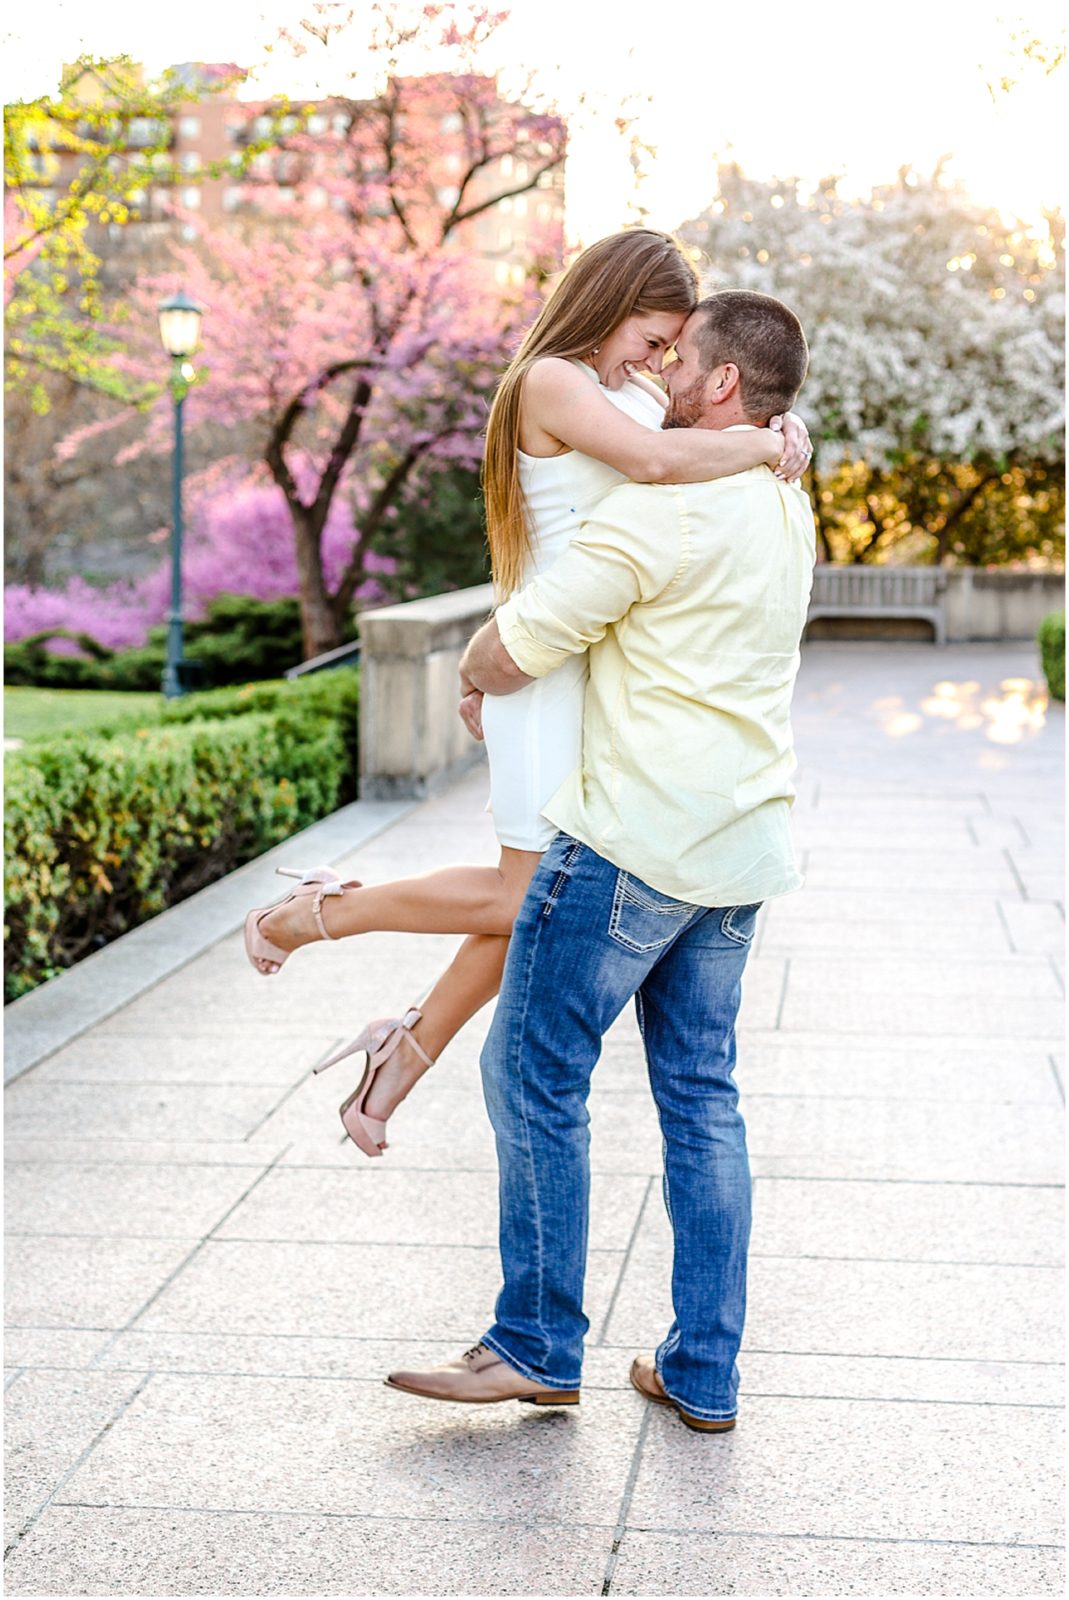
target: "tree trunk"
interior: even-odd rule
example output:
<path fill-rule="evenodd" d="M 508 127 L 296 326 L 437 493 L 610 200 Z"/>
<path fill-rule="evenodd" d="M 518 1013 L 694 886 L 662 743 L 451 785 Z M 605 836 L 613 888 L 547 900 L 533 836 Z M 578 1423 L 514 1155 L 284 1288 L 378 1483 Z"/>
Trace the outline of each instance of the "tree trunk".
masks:
<path fill-rule="evenodd" d="M 324 581 L 321 554 L 322 526 L 316 526 L 321 520 L 312 509 L 291 503 L 290 508 L 294 523 L 304 655 L 306 660 L 337 647 L 341 641 L 340 627 Z"/>

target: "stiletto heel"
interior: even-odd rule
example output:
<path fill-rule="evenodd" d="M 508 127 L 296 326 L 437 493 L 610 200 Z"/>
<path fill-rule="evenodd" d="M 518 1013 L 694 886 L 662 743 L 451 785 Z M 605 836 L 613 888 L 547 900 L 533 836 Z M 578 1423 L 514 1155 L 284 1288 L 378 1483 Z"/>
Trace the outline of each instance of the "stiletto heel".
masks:
<path fill-rule="evenodd" d="M 346 888 L 363 887 L 356 879 L 343 884 L 337 874 L 329 867 L 321 866 L 305 871 L 277 866 L 275 874 L 300 880 L 297 887 L 281 900 L 267 907 L 253 909 L 246 916 L 244 926 L 245 949 L 251 964 L 264 976 L 276 975 L 292 952 L 282 950 L 270 941 L 261 930 L 260 924 L 267 915 L 296 898 L 312 897 L 312 914 L 320 937 L 331 941 L 335 937 L 326 928 L 322 914 L 322 903 L 325 896 L 340 896 Z M 266 971 L 259 962 L 273 963 L 273 971 Z"/>
<path fill-rule="evenodd" d="M 387 1122 L 367 1115 L 363 1109 L 379 1068 L 387 1062 L 403 1040 L 407 1041 L 429 1068 L 435 1064 L 410 1031 L 422 1017 L 419 1010 L 411 1007 L 401 1019 L 384 1019 L 368 1024 L 357 1037 L 337 1053 L 315 1067 L 314 1072 L 318 1073 L 361 1050 L 366 1052 L 365 1070 L 356 1089 L 339 1107 L 339 1115 L 348 1137 L 369 1157 L 379 1157 L 387 1146 L 385 1138 Z"/>

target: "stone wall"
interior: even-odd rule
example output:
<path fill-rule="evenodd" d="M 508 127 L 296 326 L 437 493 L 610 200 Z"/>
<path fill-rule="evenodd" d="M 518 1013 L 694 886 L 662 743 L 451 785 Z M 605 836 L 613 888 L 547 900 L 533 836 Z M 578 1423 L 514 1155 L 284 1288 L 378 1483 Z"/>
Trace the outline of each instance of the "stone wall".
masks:
<path fill-rule="evenodd" d="M 1034 639 L 1044 616 L 1065 606 L 1065 573 L 994 571 L 960 568 L 947 570 L 947 586 L 944 599 L 948 641 Z"/>
<path fill-rule="evenodd" d="M 483 758 L 484 747 L 470 736 L 458 716 L 458 666 L 467 641 L 489 616 L 493 601 L 492 587 L 487 585 L 361 613 L 360 798 L 365 799 L 424 798 Z"/>

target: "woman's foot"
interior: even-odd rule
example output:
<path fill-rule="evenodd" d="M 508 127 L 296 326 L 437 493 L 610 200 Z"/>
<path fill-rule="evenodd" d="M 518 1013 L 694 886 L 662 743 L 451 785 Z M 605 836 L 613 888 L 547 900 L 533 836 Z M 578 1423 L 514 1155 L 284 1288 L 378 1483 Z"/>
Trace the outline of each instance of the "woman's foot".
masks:
<path fill-rule="evenodd" d="M 281 903 L 262 918 L 259 925 L 266 938 L 280 949 L 289 953 L 305 944 L 316 941 L 322 937 L 313 919 L 310 900 L 306 898 L 294 898 Z"/>
<path fill-rule="evenodd" d="M 279 866 L 276 871 L 279 875 L 300 880 L 296 889 L 275 905 L 250 910 L 244 922 L 244 942 L 248 959 L 261 974 L 269 976 L 277 973 L 295 948 L 311 939 L 333 939 L 336 935 L 325 926 L 322 913 L 324 898 L 337 898 L 348 888 L 362 887 L 356 879 L 344 886 L 330 867 L 317 867 L 305 872 Z M 309 935 L 305 931 L 309 920 L 313 931 Z"/>
<path fill-rule="evenodd" d="M 355 1039 L 313 1069 L 316 1074 L 361 1051 L 365 1053 L 366 1065 L 361 1081 L 338 1109 L 347 1135 L 369 1157 L 381 1156 L 386 1147 L 386 1115 L 376 1115 L 369 1106 L 380 1075 L 394 1057 L 404 1049 L 423 1059 L 424 1068 L 434 1064 L 411 1031 L 422 1020 L 418 1008 L 409 1008 L 401 1018 L 388 1018 L 369 1023 Z M 414 1079 L 409 1070 L 403 1068 L 397 1078 L 387 1078 L 392 1084 L 390 1104 L 392 1108 L 407 1091 Z"/>
<path fill-rule="evenodd" d="M 362 1109 L 369 1116 L 385 1123 L 428 1069 L 429 1063 L 420 1057 L 408 1038 L 404 1037 L 389 1057 L 378 1068 Z"/>
<path fill-rule="evenodd" d="M 341 937 L 340 931 L 335 931 L 337 908 L 335 903 L 346 890 L 362 887 L 358 882 L 353 881 L 346 884 L 332 884 L 327 886 L 319 907 L 319 915 L 317 919 L 314 897 L 303 894 L 295 894 L 280 902 L 259 919 L 259 927 L 263 935 L 280 950 L 288 954 L 309 943 Z"/>

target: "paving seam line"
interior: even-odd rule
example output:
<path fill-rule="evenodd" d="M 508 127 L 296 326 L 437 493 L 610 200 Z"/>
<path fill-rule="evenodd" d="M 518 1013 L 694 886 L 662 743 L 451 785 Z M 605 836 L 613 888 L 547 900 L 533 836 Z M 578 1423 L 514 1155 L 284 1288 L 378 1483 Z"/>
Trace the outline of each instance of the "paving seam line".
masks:
<path fill-rule="evenodd" d="M 54 1488 L 24 1523 L 5 1548 L 4 1559 L 14 1553 L 48 1508 L 57 1501 L 57 1496 L 85 1462 L 93 1451 L 154 1378 L 155 1372 L 148 1371 L 135 1388 L 117 1407 L 74 1462 L 61 1476 Z"/>
<path fill-rule="evenodd" d="M 650 1424 L 652 1402 L 645 1401 L 643 1416 L 622 1497 L 620 1510 L 608 1559 L 601 1593 L 604 1597 L 610 1594 L 620 1549 L 627 1527 L 627 1522 L 640 1468 L 643 1451 Z"/>

